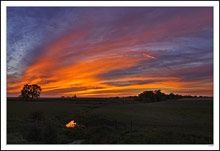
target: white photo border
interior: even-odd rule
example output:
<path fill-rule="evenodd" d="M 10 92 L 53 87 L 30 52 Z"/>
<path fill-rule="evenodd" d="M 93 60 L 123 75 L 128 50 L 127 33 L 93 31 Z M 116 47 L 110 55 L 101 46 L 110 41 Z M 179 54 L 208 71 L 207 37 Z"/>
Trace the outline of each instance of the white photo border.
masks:
<path fill-rule="evenodd" d="M 65 150 L 127 150 L 219 150 L 219 2 L 217 1 L 1 1 L 1 50 L 1 148 L 4 150 Z M 214 65 L 214 77 L 213 81 L 214 87 L 214 125 L 214 133 L 213 131 L 214 140 L 213 145 L 150 145 L 89 145 L 28 145 L 11 145 L 7 144 L 6 139 L 6 131 L 7 133 L 6 124 L 6 111 L 7 107 L 6 105 L 7 97 L 7 93 L 6 85 L 7 87 L 6 68 L 6 50 L 7 52 L 6 43 L 6 29 L 7 25 L 6 18 L 6 11 L 8 6 L 15 6 L 17 7 L 22 6 L 26 7 L 31 6 L 37 7 L 40 6 L 51 7 L 55 6 L 60 7 L 71 7 L 69 6 L 77 7 L 81 7 L 85 6 L 90 7 L 115 7 L 119 6 L 130 7 L 154 7 L 152 6 L 159 7 L 188 7 L 192 6 L 196 7 L 213 7 L 214 13 L 214 33 L 213 31 L 214 39 L 213 51 L 214 59 L 213 61 Z"/>

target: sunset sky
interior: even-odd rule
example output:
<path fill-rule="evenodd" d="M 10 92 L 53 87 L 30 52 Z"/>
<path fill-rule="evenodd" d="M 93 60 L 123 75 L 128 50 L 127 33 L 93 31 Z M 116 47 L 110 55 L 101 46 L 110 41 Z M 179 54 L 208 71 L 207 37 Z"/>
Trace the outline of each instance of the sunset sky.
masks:
<path fill-rule="evenodd" d="M 210 7 L 156 7 L 110 7 L 7 7 L 7 92 L 8 96 L 18 96 L 24 84 L 37 84 L 41 86 L 42 90 L 41 96 L 72 96 L 75 94 L 82 97 L 95 97 L 126 96 L 137 95 L 143 91 L 159 89 L 166 93 L 176 93 L 184 95 L 200 95 L 213 96 L 213 9 Z"/>

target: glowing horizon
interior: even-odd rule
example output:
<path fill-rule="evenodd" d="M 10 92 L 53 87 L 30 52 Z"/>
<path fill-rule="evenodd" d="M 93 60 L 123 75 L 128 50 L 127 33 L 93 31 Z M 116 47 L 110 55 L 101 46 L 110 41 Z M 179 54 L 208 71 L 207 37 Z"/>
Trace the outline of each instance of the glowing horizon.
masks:
<path fill-rule="evenodd" d="M 71 96 L 76 95 L 80 97 L 103 97 L 126 96 L 136 95 L 144 91 L 159 89 L 163 92 L 168 93 L 175 93 L 184 95 L 213 96 L 213 9 L 210 7 L 165 7 L 167 8 L 156 7 L 124 8 L 120 7 L 94 8 L 80 7 L 82 8 L 70 7 L 63 8 L 56 7 L 44 8 L 38 7 L 34 8 L 28 7 L 7 7 L 7 14 L 7 90 L 8 96 L 18 96 L 24 84 L 37 84 L 41 86 L 42 90 L 41 96 Z"/>

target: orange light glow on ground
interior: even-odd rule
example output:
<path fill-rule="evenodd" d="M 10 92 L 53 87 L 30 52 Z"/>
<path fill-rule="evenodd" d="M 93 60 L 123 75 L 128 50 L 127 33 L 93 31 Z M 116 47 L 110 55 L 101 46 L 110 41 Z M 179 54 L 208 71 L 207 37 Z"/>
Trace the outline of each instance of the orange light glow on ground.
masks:
<path fill-rule="evenodd" d="M 77 125 L 76 121 L 75 123 L 73 119 L 72 121 L 71 121 L 67 124 L 66 125 L 67 128 L 73 128 Z"/>

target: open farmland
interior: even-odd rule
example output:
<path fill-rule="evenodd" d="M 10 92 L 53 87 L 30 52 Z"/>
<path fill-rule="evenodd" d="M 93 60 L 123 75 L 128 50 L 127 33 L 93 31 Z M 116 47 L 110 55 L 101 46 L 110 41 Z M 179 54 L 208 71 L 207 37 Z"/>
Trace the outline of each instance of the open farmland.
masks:
<path fill-rule="evenodd" d="M 106 99 L 104 98 L 99 100 L 91 99 L 78 99 L 74 101 L 66 99 L 55 98 L 45 99 L 42 98 L 36 101 L 32 101 L 28 102 L 19 100 L 15 98 L 8 98 L 7 105 L 7 144 L 63 144 L 114 144 L 213 144 L 213 102 L 212 98 L 196 98 L 149 103 L 129 102 L 123 101 L 119 99 Z M 67 128 L 65 125 L 73 120 L 76 122 L 78 126 L 73 128 Z"/>

